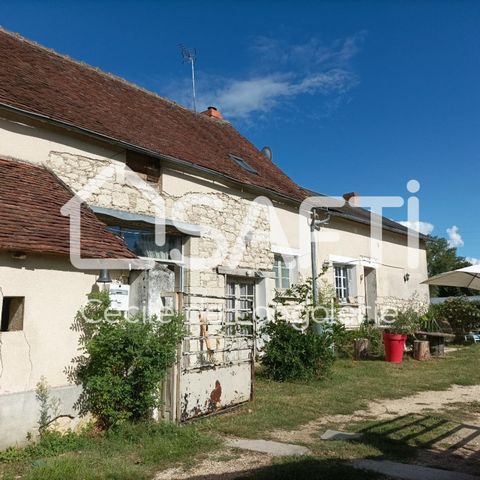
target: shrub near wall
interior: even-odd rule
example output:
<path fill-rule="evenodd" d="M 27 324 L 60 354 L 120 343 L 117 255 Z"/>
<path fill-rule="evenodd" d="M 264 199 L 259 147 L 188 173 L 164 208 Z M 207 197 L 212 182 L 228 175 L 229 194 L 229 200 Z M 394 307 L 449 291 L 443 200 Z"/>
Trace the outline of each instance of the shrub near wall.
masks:
<path fill-rule="evenodd" d="M 329 286 L 324 282 L 320 285 L 318 303 L 319 308 L 312 310 L 313 299 L 312 282 L 310 278 L 303 283 L 295 284 L 284 292 L 277 292 L 274 301 L 278 305 L 284 306 L 290 302 L 290 312 L 295 311 L 300 315 L 289 315 L 289 308 L 276 310 L 275 319 L 267 323 L 261 332 L 265 340 L 264 352 L 261 360 L 266 376 L 277 381 L 297 380 L 306 381 L 328 376 L 335 358 L 334 335 L 342 330 L 342 326 L 338 324 L 338 331 L 329 323 L 335 321 L 338 314 L 334 294 Z M 293 311 L 292 306 L 297 306 Z"/>
<path fill-rule="evenodd" d="M 156 317 L 144 317 L 140 315 L 124 318 L 121 314 L 109 310 L 110 304 L 107 292 L 91 294 L 89 304 L 78 313 L 72 329 L 80 332 L 80 346 L 83 354 L 73 360 L 74 365 L 69 372 L 71 379 L 82 386 L 82 393 L 76 405 L 81 414 L 92 413 L 101 427 L 108 428 L 129 421 L 138 421 L 151 417 L 152 410 L 159 404 L 158 389 L 167 371 L 175 362 L 177 347 L 183 337 L 183 318 L 179 316 L 172 316 L 161 321 Z"/>
<path fill-rule="evenodd" d="M 269 339 L 265 346 L 264 354 L 261 361 L 264 368 L 264 372 L 267 377 L 277 381 L 299 380 L 304 381 L 321 378 L 328 375 L 335 358 L 333 347 L 333 337 L 329 330 L 320 335 L 314 331 L 311 325 L 305 330 L 301 330 L 296 326 L 281 318 L 266 324 L 263 332 Z"/>
<path fill-rule="evenodd" d="M 431 314 L 435 318 L 448 321 L 457 337 L 461 337 L 472 330 L 476 329 L 480 327 L 480 304 L 477 302 L 470 302 L 464 297 L 456 297 L 447 300 L 442 303 L 431 307 Z"/>

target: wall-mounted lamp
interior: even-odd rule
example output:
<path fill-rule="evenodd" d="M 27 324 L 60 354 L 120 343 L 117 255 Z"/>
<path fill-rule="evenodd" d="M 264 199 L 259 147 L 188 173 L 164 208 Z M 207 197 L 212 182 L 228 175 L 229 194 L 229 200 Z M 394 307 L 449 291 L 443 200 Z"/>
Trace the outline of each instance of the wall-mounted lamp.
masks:
<path fill-rule="evenodd" d="M 110 274 L 108 269 L 101 269 L 99 275 L 98 280 L 97 278 L 97 283 L 101 283 L 105 284 L 113 282 L 112 281 Z"/>
<path fill-rule="evenodd" d="M 405 273 L 403 277 L 404 281 L 404 282 L 408 282 L 410 278 L 410 274 L 409 273 Z"/>

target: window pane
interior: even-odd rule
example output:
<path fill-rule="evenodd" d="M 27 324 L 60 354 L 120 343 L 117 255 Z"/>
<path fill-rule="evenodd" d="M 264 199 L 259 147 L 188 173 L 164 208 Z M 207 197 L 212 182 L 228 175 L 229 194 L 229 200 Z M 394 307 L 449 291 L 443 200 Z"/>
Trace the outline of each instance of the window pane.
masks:
<path fill-rule="evenodd" d="M 123 238 L 128 247 L 132 252 L 141 257 L 147 257 L 157 259 L 167 260 L 172 259 L 171 251 L 175 249 L 181 252 L 181 237 L 169 235 L 166 236 L 164 245 L 156 245 L 155 231 L 146 230 L 132 229 L 120 227 L 108 227 L 108 230 Z"/>
<path fill-rule="evenodd" d="M 344 300 L 348 298 L 349 294 L 350 270 L 350 268 L 345 266 L 337 266 L 334 271 L 335 273 L 335 285 L 336 293 L 337 297 Z"/>
<path fill-rule="evenodd" d="M 290 288 L 291 285 L 292 271 L 294 263 L 291 258 L 286 263 L 282 255 L 275 255 L 274 269 L 275 279 L 276 288 L 280 288 L 285 289 Z"/>
<path fill-rule="evenodd" d="M 231 298 L 227 298 L 226 303 L 226 317 L 225 319 L 226 323 L 233 323 L 235 320 L 235 304 L 236 300 L 235 299 L 235 283 L 227 283 L 227 297 L 233 297 Z M 231 336 L 234 332 L 234 327 L 230 326 L 226 326 L 226 334 Z"/>
<path fill-rule="evenodd" d="M 227 294 L 226 307 L 226 319 L 227 323 L 236 323 L 240 321 L 251 321 L 253 317 L 254 299 L 255 285 L 250 282 L 228 282 L 226 290 Z M 251 334 L 253 331 L 251 325 L 229 325 L 226 329 L 226 333 L 231 336 L 236 335 L 240 335 Z"/>

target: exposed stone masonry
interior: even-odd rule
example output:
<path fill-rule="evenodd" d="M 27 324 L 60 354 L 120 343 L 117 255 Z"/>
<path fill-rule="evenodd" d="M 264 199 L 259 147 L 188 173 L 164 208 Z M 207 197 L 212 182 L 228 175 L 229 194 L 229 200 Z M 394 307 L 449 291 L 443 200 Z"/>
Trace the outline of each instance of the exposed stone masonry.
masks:
<path fill-rule="evenodd" d="M 270 243 L 270 227 L 267 207 L 254 205 L 251 200 L 223 193 L 202 193 L 192 192 L 180 198 L 166 195 L 154 184 L 145 182 L 145 190 L 153 188 L 164 202 L 166 218 L 176 219 L 193 224 L 209 227 L 210 231 L 200 238 L 192 237 L 189 242 L 189 248 L 186 254 L 192 257 L 210 258 L 216 251 L 220 251 L 222 255 L 217 263 L 201 270 L 189 272 L 188 287 L 214 295 L 224 295 L 224 277 L 216 273 L 216 266 L 221 265 L 257 270 L 271 270 L 273 266 L 273 256 Z M 91 158 L 59 152 L 51 152 L 46 165 L 70 187 L 77 192 L 92 184 L 107 167 L 113 166 L 117 169 L 97 189 L 93 189 L 87 200 L 90 205 L 147 215 L 155 215 L 155 208 L 143 189 L 130 183 L 124 169 L 124 163 L 117 160 Z M 224 244 L 208 237 L 215 234 L 215 230 L 219 232 Z"/>

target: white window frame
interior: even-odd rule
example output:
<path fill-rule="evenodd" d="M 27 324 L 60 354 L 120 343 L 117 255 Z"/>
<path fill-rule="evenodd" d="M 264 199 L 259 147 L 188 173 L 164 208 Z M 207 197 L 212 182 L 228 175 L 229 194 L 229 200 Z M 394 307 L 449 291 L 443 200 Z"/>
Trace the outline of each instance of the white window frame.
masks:
<path fill-rule="evenodd" d="M 235 323 L 249 321 L 254 322 L 253 318 L 255 310 L 256 294 L 256 285 L 254 280 L 240 277 L 234 277 L 228 276 L 225 286 L 226 296 L 225 309 L 226 319 L 226 332 L 228 336 L 235 335 L 239 332 L 235 329 Z M 250 315 L 252 320 L 247 320 Z M 251 294 L 249 291 L 251 288 Z"/>
<path fill-rule="evenodd" d="M 296 282 L 297 270 L 297 257 L 290 255 L 285 255 L 274 253 L 274 266 L 273 268 L 275 276 L 275 288 L 278 290 L 285 290 L 289 288 Z M 283 280 L 287 279 L 287 286 L 284 285 Z M 286 271 L 287 275 L 283 275 Z"/>
<path fill-rule="evenodd" d="M 353 281 L 352 277 L 354 272 L 354 268 L 352 265 L 335 263 L 333 266 L 334 268 L 334 284 L 336 295 L 340 302 L 344 303 L 348 301 L 348 298 L 352 296 L 353 286 Z M 337 270 L 343 274 L 341 275 L 337 275 Z"/>

